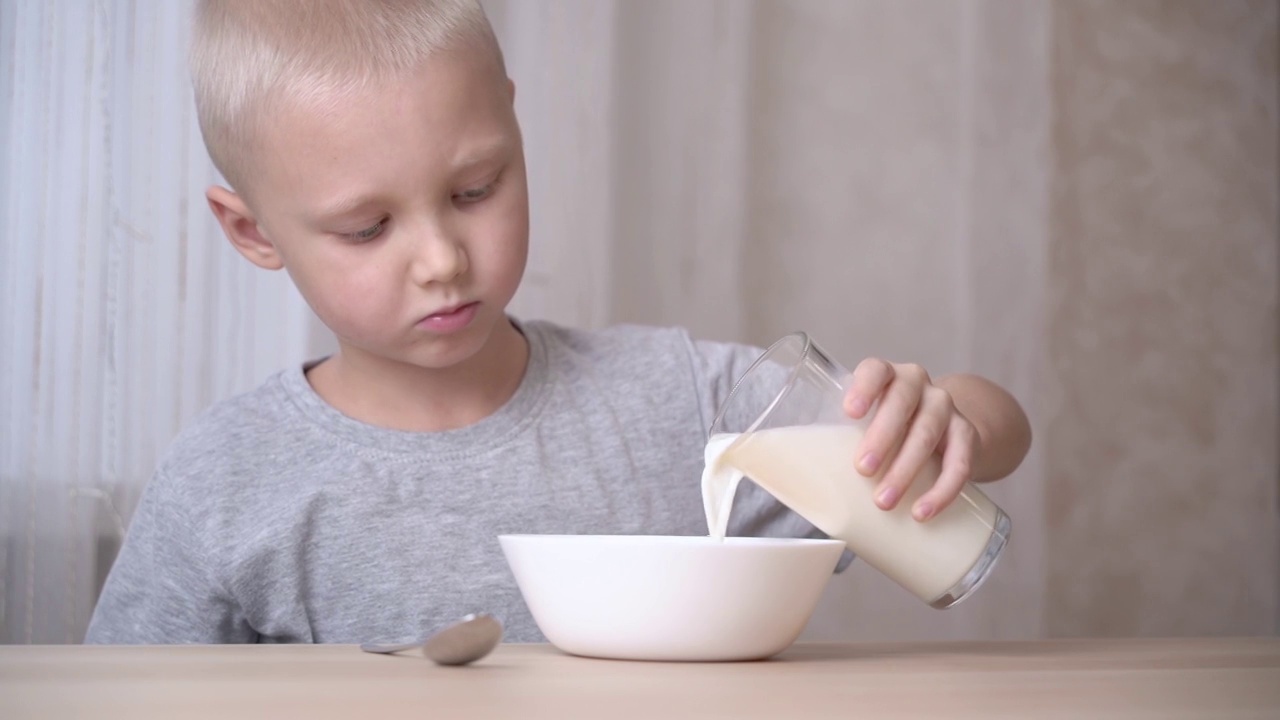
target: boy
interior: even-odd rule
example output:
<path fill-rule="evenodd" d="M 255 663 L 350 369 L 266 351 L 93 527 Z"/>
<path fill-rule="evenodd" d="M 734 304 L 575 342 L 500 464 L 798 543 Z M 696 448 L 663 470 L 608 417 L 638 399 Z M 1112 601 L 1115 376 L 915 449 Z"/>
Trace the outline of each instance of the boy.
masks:
<path fill-rule="evenodd" d="M 180 434 L 147 487 L 91 622 L 89 642 L 351 642 L 415 638 L 475 610 L 492 612 L 505 623 L 507 641 L 542 640 L 509 574 L 495 536 L 505 533 L 706 534 L 699 481 L 706 429 L 733 382 L 762 351 L 757 348 L 694 341 L 682 330 L 623 327 L 588 333 L 506 315 L 526 264 L 528 210 L 521 138 L 500 50 L 481 8 L 472 0 L 208 0 L 196 10 L 192 71 L 202 131 L 211 156 L 233 189 L 210 187 L 207 201 L 230 242 L 253 264 L 286 271 L 340 345 L 335 355 L 277 374 L 256 390 L 213 407 Z M 951 501 L 966 480 L 995 480 L 1017 468 L 1030 443 L 1026 417 L 1009 394 L 979 377 L 953 376 L 933 383 L 920 367 L 868 360 L 858 365 L 846 409 L 856 418 L 881 403 L 857 461 L 866 475 L 888 465 L 876 502 L 892 508 L 915 473 L 934 452 L 943 453 L 943 476 L 912 510 L 922 523 Z M 745 485 L 733 514 L 732 534 L 808 535 L 815 529 L 757 489 Z"/>

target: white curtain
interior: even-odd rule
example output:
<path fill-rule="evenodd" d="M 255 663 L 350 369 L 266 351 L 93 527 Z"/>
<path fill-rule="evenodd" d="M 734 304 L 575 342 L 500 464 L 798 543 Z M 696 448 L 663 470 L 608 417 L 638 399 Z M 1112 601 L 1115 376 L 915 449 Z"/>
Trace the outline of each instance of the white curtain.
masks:
<path fill-rule="evenodd" d="M 485 0 L 514 76 L 529 161 L 532 210 L 531 260 L 514 312 L 592 328 L 618 321 L 682 324 L 704 337 L 765 343 L 791 328 L 807 328 L 849 364 L 870 352 L 923 362 L 937 372 L 966 367 L 997 377 L 1034 404 L 1046 162 L 1044 2 L 811 0 L 790 3 L 743 0 Z M 203 187 L 214 180 L 194 122 L 184 59 L 189 3 L 160 0 L 0 0 L 0 465 L 0 615 L 4 642 L 77 642 L 139 490 L 178 429 L 204 406 L 259 383 L 269 372 L 333 346 L 282 274 L 262 273 L 239 258 L 219 235 L 202 200 Z M 1034 456 L 1017 478 L 995 492 L 1019 528 L 1014 550 L 981 602 L 945 614 L 930 610 L 862 567 L 833 582 L 810 638 L 1024 637 L 1039 633 L 1043 579 L 1039 465 Z M 995 292 L 1020 290 L 1016 306 Z"/>
<path fill-rule="evenodd" d="M 258 384 L 271 370 L 301 359 L 308 349 L 309 311 L 283 275 L 254 271 L 222 239 L 203 201 L 203 187 L 216 180 L 195 124 L 184 58 L 190 5 L 158 0 L 3 0 L 0 9 L 0 325 L 0 641 L 26 643 L 79 642 L 96 593 L 142 485 L 180 426 L 210 403 Z"/>

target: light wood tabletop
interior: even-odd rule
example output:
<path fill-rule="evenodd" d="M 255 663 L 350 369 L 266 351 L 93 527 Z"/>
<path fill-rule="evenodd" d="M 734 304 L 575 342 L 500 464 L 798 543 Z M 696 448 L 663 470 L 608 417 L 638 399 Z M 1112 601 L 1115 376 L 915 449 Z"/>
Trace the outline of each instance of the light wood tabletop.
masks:
<path fill-rule="evenodd" d="M 1280 718 L 1280 638 L 1088 640 L 911 644 L 803 644 L 765 662 L 706 664 L 627 662 L 576 658 L 543 645 L 505 645 L 473 667 L 437 668 L 420 655 L 374 656 L 350 646 L 170 646 L 164 647 L 0 646 L 0 719 L 208 717 L 370 717 L 666 718 L 689 717 L 778 718 L 1214 718 Z"/>

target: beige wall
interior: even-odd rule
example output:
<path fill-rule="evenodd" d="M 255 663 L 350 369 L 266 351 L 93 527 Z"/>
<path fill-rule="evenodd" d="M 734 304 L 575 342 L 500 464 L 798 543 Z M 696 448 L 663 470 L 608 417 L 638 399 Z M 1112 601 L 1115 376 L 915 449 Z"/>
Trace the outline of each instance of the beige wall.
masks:
<path fill-rule="evenodd" d="M 934 612 L 862 566 L 833 581 L 807 636 L 826 640 L 1276 632 L 1280 559 L 1277 549 L 1277 376 L 1277 2 L 1192 0 L 759 0 L 549 0 L 544 3 L 486 0 L 507 47 L 529 144 L 535 192 L 532 269 L 516 311 L 584 325 L 621 321 L 684 324 L 701 336 L 767 343 L 790 329 L 807 329 L 848 364 L 870 354 L 923 363 L 936 373 L 973 368 L 1011 387 L 1032 414 L 1037 444 L 1019 473 L 989 490 L 1015 519 L 1014 544 L 990 585 L 958 609 Z"/>
<path fill-rule="evenodd" d="M 1053 16 L 1054 160 L 1048 326 L 1051 402 L 1041 437 L 1048 474 L 1048 631 L 1060 635 L 1273 633 L 1277 627 L 1277 227 L 1279 187 L 1277 180 L 1277 2 L 1055 2 Z"/>

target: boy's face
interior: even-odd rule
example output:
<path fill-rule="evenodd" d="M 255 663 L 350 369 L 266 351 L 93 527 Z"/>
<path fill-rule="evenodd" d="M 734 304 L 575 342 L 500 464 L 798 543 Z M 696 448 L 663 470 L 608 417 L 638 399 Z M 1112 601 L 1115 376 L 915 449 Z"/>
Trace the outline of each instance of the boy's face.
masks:
<path fill-rule="evenodd" d="M 527 256 L 528 224 L 527 190 L 521 138 L 513 108 L 513 88 L 491 60 L 478 51 L 437 54 L 420 71 L 316 107 L 293 106 L 266 120 L 250 185 L 251 211 L 239 197 L 221 189 L 210 190 L 210 203 L 236 247 L 257 265 L 270 268 L 285 267 L 317 315 L 337 336 L 345 355 L 360 353 L 429 368 L 449 367 L 477 354 L 501 321 L 523 275 Z"/>

